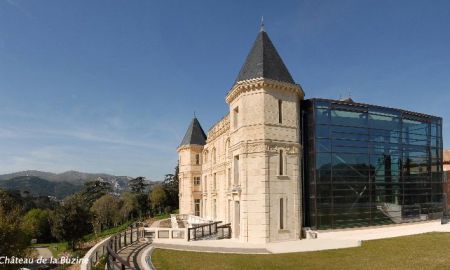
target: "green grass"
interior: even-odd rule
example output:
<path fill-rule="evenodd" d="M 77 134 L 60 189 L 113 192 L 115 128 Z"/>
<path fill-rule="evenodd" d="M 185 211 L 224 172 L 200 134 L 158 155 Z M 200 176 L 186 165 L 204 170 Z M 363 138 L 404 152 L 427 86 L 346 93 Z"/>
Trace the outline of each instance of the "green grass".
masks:
<path fill-rule="evenodd" d="M 166 213 L 162 213 L 162 214 L 155 215 L 154 218 L 154 219 L 158 219 L 157 220 L 170 218 L 170 214 Z"/>
<path fill-rule="evenodd" d="M 158 270 L 169 269 L 274 269 L 299 269 L 303 270 L 314 269 L 340 270 L 363 269 L 367 270 L 376 269 L 418 269 L 450 269 L 450 233 L 429 233 L 417 235 L 378 240 L 367 241 L 360 247 L 325 251 L 283 254 L 251 255 L 191 252 L 156 249 L 152 256 L 152 262 Z"/>

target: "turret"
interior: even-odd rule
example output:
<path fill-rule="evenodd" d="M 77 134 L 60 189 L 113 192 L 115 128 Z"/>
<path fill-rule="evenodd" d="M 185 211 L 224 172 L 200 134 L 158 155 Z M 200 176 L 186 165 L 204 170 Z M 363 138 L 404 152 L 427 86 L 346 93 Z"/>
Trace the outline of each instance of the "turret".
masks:
<path fill-rule="evenodd" d="M 202 151 L 206 141 L 206 135 L 196 117 L 194 117 L 191 122 L 181 143 L 177 150 L 179 157 L 179 198 L 180 214 L 187 214 L 200 215 L 201 189 L 200 181 L 202 170 Z"/>
<path fill-rule="evenodd" d="M 240 219 L 239 224 L 235 224 L 235 231 L 241 229 L 239 237 L 242 241 L 265 242 L 296 238 L 300 236 L 300 178 L 299 174 L 300 164 L 300 103 L 304 95 L 302 88 L 293 79 L 263 27 L 257 37 L 238 75 L 234 85 L 226 97 L 230 112 L 230 137 L 233 160 L 233 169 L 235 181 L 239 183 L 239 195 Z"/>

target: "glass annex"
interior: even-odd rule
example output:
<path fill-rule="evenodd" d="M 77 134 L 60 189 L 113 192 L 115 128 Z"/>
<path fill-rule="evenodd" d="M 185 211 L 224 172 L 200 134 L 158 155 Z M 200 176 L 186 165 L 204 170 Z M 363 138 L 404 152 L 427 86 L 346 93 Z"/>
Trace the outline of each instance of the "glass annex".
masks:
<path fill-rule="evenodd" d="M 325 229 L 411 222 L 439 218 L 443 213 L 442 196 L 442 118 L 396 109 L 357 103 L 349 99 L 345 101 L 318 99 L 304 100 L 302 107 L 304 158 L 304 224 L 315 229 Z"/>

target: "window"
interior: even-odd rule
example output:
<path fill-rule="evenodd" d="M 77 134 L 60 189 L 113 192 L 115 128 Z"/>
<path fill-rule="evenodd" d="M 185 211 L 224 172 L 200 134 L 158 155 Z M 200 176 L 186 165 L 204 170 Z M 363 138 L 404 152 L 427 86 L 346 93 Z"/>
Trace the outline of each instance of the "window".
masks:
<path fill-rule="evenodd" d="M 239 122 L 238 124 L 239 118 L 239 107 L 236 107 L 233 111 L 233 126 L 236 130 L 238 128 Z"/>
<path fill-rule="evenodd" d="M 195 157 L 195 164 L 198 165 L 200 164 L 200 154 L 196 154 Z"/>
<path fill-rule="evenodd" d="M 278 115 L 279 117 L 278 121 L 281 125 L 283 117 L 282 110 L 282 100 L 278 100 Z"/>
<path fill-rule="evenodd" d="M 214 199 L 213 202 L 213 219 L 215 220 L 217 216 L 216 211 L 217 213 L 216 209 L 217 211 L 216 199 Z"/>
<path fill-rule="evenodd" d="M 213 190 L 216 190 L 217 186 L 216 185 L 216 173 L 214 173 L 213 176 Z"/>
<path fill-rule="evenodd" d="M 227 172 L 228 174 L 228 187 L 231 188 L 231 168 L 228 168 Z"/>
<path fill-rule="evenodd" d="M 196 177 L 194 177 L 194 185 L 200 185 L 200 177 L 198 176 Z"/>
<path fill-rule="evenodd" d="M 214 147 L 212 150 L 212 161 L 214 165 L 216 162 L 216 150 Z"/>
<path fill-rule="evenodd" d="M 279 153 L 279 175 L 284 175 L 284 159 L 283 150 L 280 150 Z"/>
<path fill-rule="evenodd" d="M 284 229 L 284 199 L 282 198 L 280 198 L 279 208 L 280 207 L 279 215 L 280 213 L 279 218 L 280 228 L 281 230 Z"/>
<path fill-rule="evenodd" d="M 205 174 L 204 179 L 204 190 L 207 191 L 208 189 L 207 181 L 207 177 Z"/>
<path fill-rule="evenodd" d="M 204 156 L 204 161 L 205 163 L 208 162 L 208 152 L 206 149 L 203 154 Z"/>
<path fill-rule="evenodd" d="M 195 199 L 194 202 L 195 206 L 194 208 L 194 212 L 195 216 L 200 216 L 200 199 Z"/>
<path fill-rule="evenodd" d="M 226 158 L 227 158 L 229 154 L 230 140 L 231 139 L 227 139 L 225 143 L 225 154 Z"/>
<path fill-rule="evenodd" d="M 238 185 L 239 181 L 239 155 L 236 155 L 234 158 L 234 185 Z"/>

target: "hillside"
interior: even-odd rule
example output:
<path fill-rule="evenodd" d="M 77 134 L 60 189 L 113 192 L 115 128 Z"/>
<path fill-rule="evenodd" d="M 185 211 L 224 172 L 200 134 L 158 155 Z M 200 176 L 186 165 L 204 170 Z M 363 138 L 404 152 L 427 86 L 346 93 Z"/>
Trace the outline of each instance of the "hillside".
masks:
<path fill-rule="evenodd" d="M 12 190 L 28 191 L 31 195 L 36 196 L 54 196 L 59 199 L 61 199 L 69 195 L 76 193 L 82 189 L 82 185 L 75 185 L 68 182 L 52 182 L 38 177 L 32 176 L 20 176 L 7 180 L 0 180 L 0 187 L 7 189 Z"/>
<path fill-rule="evenodd" d="M 36 177 L 52 182 L 66 182 L 75 185 L 80 186 L 89 181 L 95 180 L 99 178 L 106 181 L 110 182 L 116 191 L 122 191 L 127 189 L 128 183 L 132 178 L 127 176 L 116 176 L 107 174 L 97 173 L 87 173 L 75 171 L 69 171 L 58 174 L 53 173 L 34 170 L 27 170 L 8 174 L 0 175 L 0 181 L 13 179 L 19 177 Z"/>

